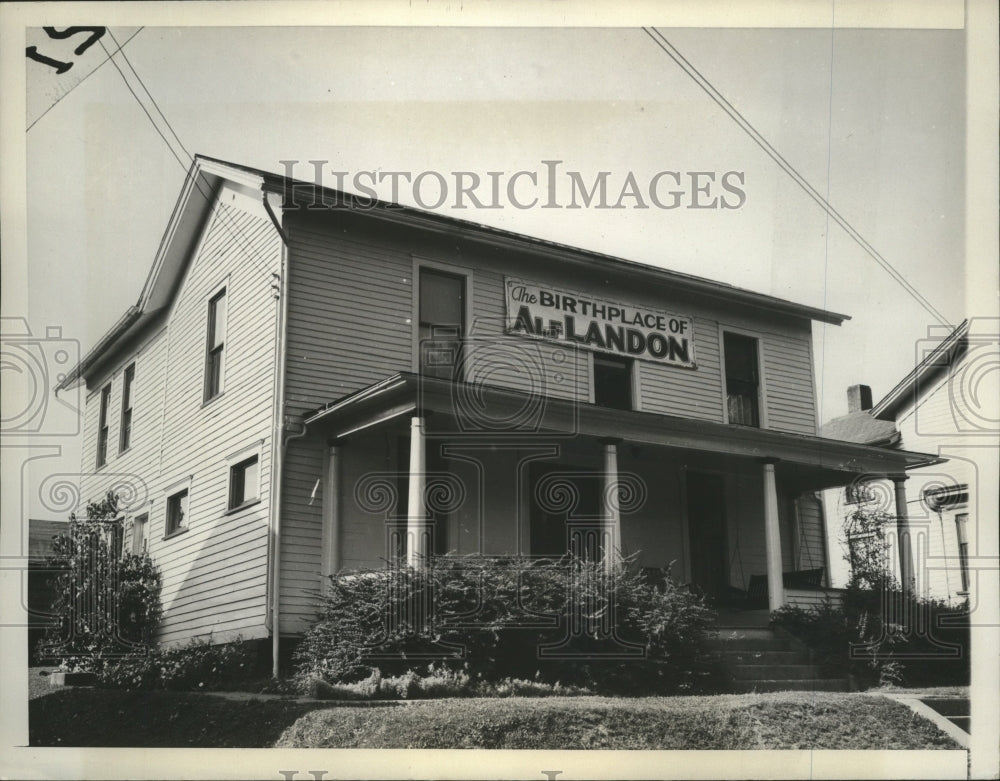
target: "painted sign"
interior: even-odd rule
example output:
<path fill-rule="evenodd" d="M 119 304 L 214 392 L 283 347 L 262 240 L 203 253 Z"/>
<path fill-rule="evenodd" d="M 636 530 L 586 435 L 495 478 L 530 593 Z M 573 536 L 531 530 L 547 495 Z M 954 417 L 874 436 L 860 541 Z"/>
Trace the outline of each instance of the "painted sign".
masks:
<path fill-rule="evenodd" d="M 505 281 L 506 333 L 556 341 L 575 343 L 592 350 L 689 368 L 695 368 L 692 322 L 690 318 L 643 307 L 611 302 L 594 296 L 570 292 L 557 287 L 507 277 Z"/>

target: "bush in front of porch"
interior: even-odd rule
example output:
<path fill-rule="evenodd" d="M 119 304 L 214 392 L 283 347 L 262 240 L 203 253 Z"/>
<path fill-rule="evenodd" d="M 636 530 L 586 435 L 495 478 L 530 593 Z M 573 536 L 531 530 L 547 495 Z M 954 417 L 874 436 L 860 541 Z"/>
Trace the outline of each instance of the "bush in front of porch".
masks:
<path fill-rule="evenodd" d="M 704 641 L 713 616 L 701 598 L 675 583 L 668 574 L 655 586 L 629 568 L 628 561 L 608 572 L 601 563 L 569 557 L 557 560 L 476 556 L 434 556 L 423 567 L 396 567 L 332 577 L 317 622 L 306 634 L 296 653 L 296 683 L 304 692 L 317 693 L 365 681 L 403 676 L 413 680 L 427 677 L 429 664 L 438 678 L 448 671 L 466 684 L 446 687 L 452 697 L 532 684 L 540 692 L 557 684 L 605 693 L 668 693 L 705 691 L 717 684 Z M 427 688 L 418 682 L 408 689 L 414 697 Z"/>
<path fill-rule="evenodd" d="M 771 620 L 810 646 L 826 673 L 835 677 L 850 675 L 860 688 L 882 685 L 925 686 L 967 685 L 969 681 L 970 626 L 968 604 L 954 606 L 938 600 L 919 599 L 903 593 L 889 581 L 879 588 L 872 588 L 853 577 L 838 605 L 830 601 L 813 609 L 786 607 L 772 613 Z"/>

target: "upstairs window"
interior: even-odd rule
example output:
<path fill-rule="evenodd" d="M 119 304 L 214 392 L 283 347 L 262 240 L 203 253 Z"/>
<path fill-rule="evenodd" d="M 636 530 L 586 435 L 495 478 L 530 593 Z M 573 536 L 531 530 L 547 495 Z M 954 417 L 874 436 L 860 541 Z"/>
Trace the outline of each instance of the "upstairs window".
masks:
<path fill-rule="evenodd" d="M 420 370 L 423 375 L 448 379 L 455 379 L 461 363 L 462 341 L 465 330 L 465 313 L 466 281 L 463 276 L 439 271 L 435 269 L 421 268 L 419 278 L 419 319 L 418 346 L 420 358 Z"/>
<path fill-rule="evenodd" d="M 593 357 L 593 375 L 594 403 L 598 405 L 621 410 L 633 410 L 632 399 L 632 360 L 595 353 Z"/>
<path fill-rule="evenodd" d="M 258 455 L 253 456 L 230 467 L 230 479 L 229 510 L 234 510 L 257 501 L 259 484 L 259 464 Z"/>
<path fill-rule="evenodd" d="M 135 364 L 132 364 L 125 370 L 123 378 L 122 399 L 122 405 L 119 453 L 123 452 L 129 449 L 131 442 L 132 420 L 132 389 L 135 372 Z"/>
<path fill-rule="evenodd" d="M 188 490 L 185 489 L 177 492 L 168 497 L 166 508 L 166 523 L 165 525 L 166 537 L 186 529 L 185 522 L 187 517 L 188 503 Z"/>
<path fill-rule="evenodd" d="M 224 287 L 209 302 L 208 310 L 207 333 L 206 362 L 204 396 L 205 403 L 222 393 L 223 365 L 226 325 L 226 291 Z"/>
<path fill-rule="evenodd" d="M 728 419 L 729 423 L 756 427 L 760 427 L 759 406 L 759 375 L 757 339 L 737 334 L 724 333 L 725 383 L 726 387 Z"/>
<path fill-rule="evenodd" d="M 109 384 L 101 390 L 99 421 L 99 425 L 97 449 L 96 464 L 98 468 L 102 466 L 106 463 L 109 432 L 108 419 L 109 408 L 111 389 L 111 385 Z"/>

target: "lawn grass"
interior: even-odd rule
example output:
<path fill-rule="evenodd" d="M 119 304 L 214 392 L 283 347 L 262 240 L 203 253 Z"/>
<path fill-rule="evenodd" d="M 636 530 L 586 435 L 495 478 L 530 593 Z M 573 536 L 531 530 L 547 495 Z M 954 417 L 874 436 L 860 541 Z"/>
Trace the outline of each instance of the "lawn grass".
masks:
<path fill-rule="evenodd" d="M 32 746 L 263 747 L 573 749 L 912 749 L 959 748 L 948 736 L 904 706 L 879 696 L 853 694 L 790 692 L 757 695 L 627 698 L 583 697 L 456 699 L 367 704 L 269 699 L 234 700 L 203 694 L 123 691 L 93 689 L 62 691 L 30 702 L 30 738 Z"/>

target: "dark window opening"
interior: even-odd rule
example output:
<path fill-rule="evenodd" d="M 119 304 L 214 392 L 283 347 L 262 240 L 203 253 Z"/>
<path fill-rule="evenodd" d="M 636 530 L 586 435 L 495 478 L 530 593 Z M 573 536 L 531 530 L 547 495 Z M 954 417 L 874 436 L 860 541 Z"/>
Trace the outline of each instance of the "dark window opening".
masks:
<path fill-rule="evenodd" d="M 728 419 L 730 423 L 756 427 L 760 427 L 759 412 L 759 375 L 757 342 L 755 338 L 729 333 L 724 335 L 725 373 Z"/>
<path fill-rule="evenodd" d="M 101 393 L 99 419 L 99 428 L 97 450 L 96 466 L 100 467 L 106 463 L 109 432 L 108 417 L 111 388 L 110 384 L 102 389 Z"/>
<path fill-rule="evenodd" d="M 447 379 L 459 379 L 462 354 L 462 340 L 466 329 L 465 316 L 465 280 L 463 276 L 422 268 L 419 277 L 419 317 L 418 346 L 420 358 L 420 370 L 423 375 Z"/>
<path fill-rule="evenodd" d="M 259 473 L 258 457 L 256 455 L 230 467 L 230 483 L 229 510 L 233 510 L 256 501 L 258 497 Z"/>
<path fill-rule="evenodd" d="M 185 527 L 188 505 L 188 491 L 185 489 L 170 496 L 167 501 L 166 530 L 166 534 L 169 535 Z"/>
<path fill-rule="evenodd" d="M 968 515 L 966 512 L 955 516 L 958 547 L 962 588 L 962 592 L 968 592 L 969 586 L 969 564 L 968 551 L 969 547 L 967 531 Z"/>
<path fill-rule="evenodd" d="M 595 354 L 593 358 L 594 374 L 594 403 L 598 405 L 623 410 L 633 410 L 632 397 L 632 360 Z"/>
<path fill-rule="evenodd" d="M 135 372 L 135 364 L 131 364 L 124 372 L 122 394 L 122 415 L 121 420 L 119 452 L 123 452 L 129 449 L 131 443 L 132 423 L 132 389 Z"/>
<path fill-rule="evenodd" d="M 209 301 L 208 317 L 204 401 L 208 401 L 220 394 L 222 387 L 224 344 L 225 344 L 226 306 L 226 292 L 224 288 Z"/>

